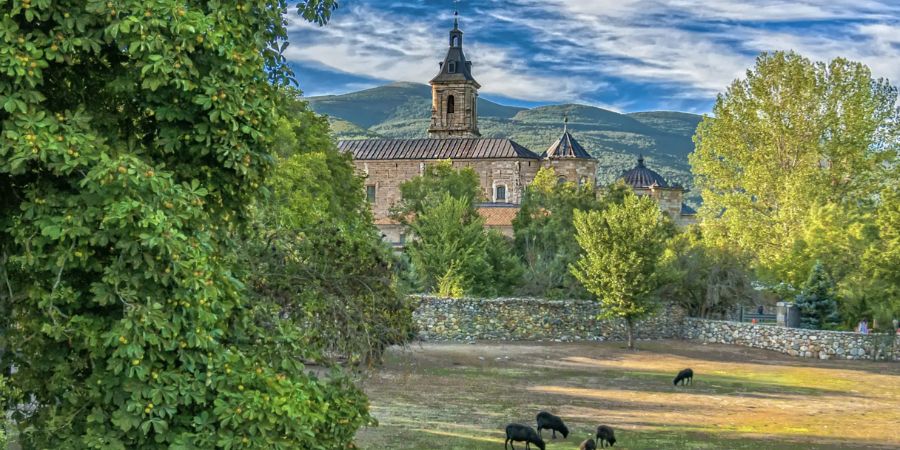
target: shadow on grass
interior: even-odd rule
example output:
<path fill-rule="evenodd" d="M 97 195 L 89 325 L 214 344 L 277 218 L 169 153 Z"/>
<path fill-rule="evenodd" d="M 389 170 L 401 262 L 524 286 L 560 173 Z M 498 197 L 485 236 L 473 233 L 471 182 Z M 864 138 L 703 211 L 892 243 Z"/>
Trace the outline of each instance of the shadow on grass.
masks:
<path fill-rule="evenodd" d="M 695 378 L 693 386 L 674 386 L 672 382 L 674 373 L 659 371 L 637 371 L 624 368 L 620 369 L 606 365 L 605 361 L 582 357 L 567 357 L 562 359 L 566 366 L 536 365 L 528 367 L 518 365 L 482 367 L 460 366 L 425 369 L 424 373 L 435 376 L 460 378 L 475 381 L 479 380 L 532 381 L 551 380 L 558 382 L 573 379 L 593 378 L 597 380 L 597 387 L 633 391 L 664 393 L 689 393 L 695 395 L 731 395 L 743 397 L 776 398 L 787 399 L 793 396 L 838 396 L 856 398 L 861 396 L 846 389 L 800 386 L 768 381 L 755 380 L 742 377 L 703 373 L 698 374 Z"/>
<path fill-rule="evenodd" d="M 664 449 L 703 449 L 718 450 L 722 449 L 747 450 L 769 449 L 774 450 L 803 450 L 872 449 L 886 449 L 895 447 L 878 442 L 845 440 L 819 436 L 779 437 L 749 436 L 732 432 L 704 431 L 702 427 L 670 427 L 660 428 L 659 424 L 647 424 L 635 423 L 642 428 L 635 430 L 617 429 L 617 449 L 649 450 Z M 387 427 L 380 429 L 368 429 L 361 433 L 358 440 L 359 448 L 365 450 L 387 449 L 400 450 L 415 450 L 435 448 L 454 450 L 496 450 L 502 448 L 504 440 L 503 431 L 478 429 L 452 430 L 425 427 L 414 428 Z M 584 430 L 572 431 L 568 439 L 547 440 L 547 450 L 573 449 L 590 434 Z M 515 447 L 521 450 L 525 446 L 520 443 Z"/>

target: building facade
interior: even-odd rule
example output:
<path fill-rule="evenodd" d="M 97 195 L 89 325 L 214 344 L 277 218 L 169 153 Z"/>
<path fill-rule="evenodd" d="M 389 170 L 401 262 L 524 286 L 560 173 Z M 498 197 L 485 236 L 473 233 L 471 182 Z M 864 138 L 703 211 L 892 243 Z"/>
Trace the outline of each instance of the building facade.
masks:
<path fill-rule="evenodd" d="M 480 86 L 472 74 L 472 65 L 463 52 L 463 33 L 459 26 L 458 19 L 454 19 L 454 25 L 450 33 L 448 50 L 437 75 L 430 82 L 432 89 L 432 110 L 427 139 L 372 139 L 339 141 L 339 149 L 351 153 L 358 173 L 365 178 L 366 196 L 372 207 L 376 224 L 387 241 L 401 247 L 406 242 L 405 229 L 389 217 L 391 208 L 401 200 L 400 184 L 424 173 L 427 165 L 449 160 L 455 168 L 471 167 L 478 174 L 485 202 L 479 205 L 478 211 L 485 219 L 485 226 L 512 237 L 512 223 L 527 187 L 542 167 L 553 167 L 562 182 L 596 185 L 597 160 L 579 144 L 568 128 L 566 119 L 560 138 L 540 155 L 507 138 L 482 138 L 478 128 L 477 99 Z M 668 212 L 675 207 L 669 204 L 677 201 L 680 215 L 681 197 L 675 190 L 664 191 L 664 180 L 658 187 L 634 187 L 646 190 L 661 201 L 661 207 Z"/>

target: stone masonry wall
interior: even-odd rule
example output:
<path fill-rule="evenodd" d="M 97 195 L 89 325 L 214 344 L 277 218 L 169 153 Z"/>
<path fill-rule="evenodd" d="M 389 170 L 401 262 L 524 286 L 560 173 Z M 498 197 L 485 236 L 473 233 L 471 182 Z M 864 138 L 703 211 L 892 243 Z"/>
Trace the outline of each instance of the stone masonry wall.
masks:
<path fill-rule="evenodd" d="M 418 326 L 420 339 L 432 341 L 479 340 L 557 340 L 561 341 L 606 340 L 626 340 L 626 334 L 624 320 L 597 320 L 600 310 L 596 303 L 590 301 L 570 300 L 557 301 L 528 298 L 473 299 L 448 299 L 424 296 L 414 298 L 419 302 L 414 314 L 414 319 Z M 672 307 L 638 324 L 636 339 L 663 339 L 680 337 L 683 315 Z"/>
<path fill-rule="evenodd" d="M 549 300 L 532 298 L 466 299 L 447 299 L 428 296 L 415 296 L 414 301 L 418 303 L 413 316 L 419 330 L 419 338 L 428 341 L 506 340 L 601 341 L 626 339 L 624 322 L 620 320 L 598 320 L 597 315 L 601 310 L 595 302 L 581 300 Z M 672 339 L 679 338 L 771 350 L 798 357 L 826 359 L 881 360 L 886 359 L 900 361 L 900 336 L 812 330 L 685 317 L 680 309 L 670 306 L 638 324 L 636 331 L 636 339 Z"/>
<path fill-rule="evenodd" d="M 391 208 L 401 200 L 400 185 L 404 182 L 421 175 L 426 166 L 440 162 L 436 160 L 426 160 L 355 160 L 354 165 L 359 175 L 364 177 L 366 186 L 375 186 L 375 202 L 371 205 L 374 217 L 377 222 L 388 217 Z M 493 160 L 453 160 L 452 164 L 455 169 L 470 167 L 478 174 L 484 198 L 488 201 L 494 201 L 496 185 L 506 185 L 507 198 L 504 202 L 517 204 L 521 202 L 525 186 L 532 182 L 540 166 L 541 161 L 526 159 L 495 159 Z"/>
<path fill-rule="evenodd" d="M 743 323 L 692 318 L 685 318 L 683 332 L 684 338 L 706 342 L 738 345 L 775 351 L 798 357 L 826 359 L 891 359 L 900 361 L 900 336 L 873 334 L 865 335 L 853 332 L 825 331 Z"/>

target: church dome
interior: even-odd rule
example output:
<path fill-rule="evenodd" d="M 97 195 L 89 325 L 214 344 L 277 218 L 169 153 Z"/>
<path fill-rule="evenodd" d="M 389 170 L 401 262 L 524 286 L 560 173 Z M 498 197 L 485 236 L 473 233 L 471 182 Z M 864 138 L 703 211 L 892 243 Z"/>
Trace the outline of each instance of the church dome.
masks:
<path fill-rule="evenodd" d="M 645 166 L 643 156 L 640 156 L 637 161 L 637 165 L 633 168 L 623 172 L 620 178 L 624 180 L 626 184 L 630 185 L 634 188 L 644 188 L 655 187 L 666 188 L 671 187 L 661 175 Z"/>

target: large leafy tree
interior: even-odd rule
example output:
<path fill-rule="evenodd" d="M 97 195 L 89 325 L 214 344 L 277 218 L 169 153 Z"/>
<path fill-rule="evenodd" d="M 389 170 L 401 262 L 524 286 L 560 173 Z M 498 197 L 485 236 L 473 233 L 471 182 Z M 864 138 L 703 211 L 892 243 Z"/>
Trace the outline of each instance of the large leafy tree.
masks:
<path fill-rule="evenodd" d="M 346 359 L 355 364 L 368 365 L 378 362 L 385 346 L 407 340 L 411 327 L 411 313 L 404 296 L 397 288 L 396 262 L 392 252 L 380 238 L 363 195 L 363 180 L 356 176 L 349 154 L 339 152 L 330 137 L 327 119 L 316 115 L 297 97 L 298 93 L 288 90 L 283 115 L 275 135 L 276 166 L 266 185 L 271 194 L 256 202 L 254 218 L 255 234 L 242 248 L 248 265 L 249 282 L 259 301 L 275 301 L 282 314 L 291 317 L 304 332 L 310 359 L 323 364 L 333 364 L 335 358 Z"/>
<path fill-rule="evenodd" d="M 289 76 L 284 64 L 285 3 L 277 1 L 92 1 L 77 3 L 37 1 L 0 2 L 0 218 L 2 332 L 3 364 L 19 368 L 10 384 L 34 401 L 35 411 L 16 411 L 24 448 L 180 449 L 231 448 L 320 449 L 345 447 L 366 417 L 364 396 L 342 377 L 317 378 L 303 370 L 304 341 L 294 326 L 279 319 L 273 304 L 249 302 L 237 277 L 234 247 L 246 236 L 247 209 L 268 171 L 280 89 Z"/>
<path fill-rule="evenodd" d="M 614 204 L 602 211 L 574 211 L 574 221 L 577 241 L 583 253 L 571 267 L 572 273 L 599 302 L 602 307 L 601 317 L 612 317 L 624 319 L 627 331 L 628 347 L 633 350 L 635 322 L 655 311 L 658 304 L 656 292 L 666 279 L 661 264 L 666 242 L 673 230 L 670 221 L 663 215 L 655 201 L 647 196 L 626 195 L 623 205 Z"/>
<path fill-rule="evenodd" d="M 663 268 L 666 272 L 667 281 L 662 287 L 660 294 L 672 302 L 683 307 L 688 314 L 694 317 L 713 317 L 720 318 L 733 311 L 736 305 L 752 303 L 758 295 L 752 284 L 752 278 L 745 259 L 738 252 L 731 249 L 713 246 L 703 238 L 699 227 L 693 226 L 670 238 L 663 260 Z"/>
<path fill-rule="evenodd" d="M 483 228 L 484 221 L 465 199 L 456 198 L 446 192 L 441 199 L 432 203 L 411 222 L 411 229 L 417 238 L 407 247 L 415 269 L 426 291 L 431 291 L 442 285 L 441 294 L 461 294 L 471 292 L 478 287 L 476 281 L 482 273 L 491 269 L 486 260 L 484 251 L 486 240 Z"/>
<path fill-rule="evenodd" d="M 433 164 L 427 165 L 422 175 L 413 178 L 400 185 L 401 201 L 393 209 L 393 215 L 401 222 L 410 220 L 434 203 L 441 202 L 445 194 L 449 194 L 453 198 L 462 200 L 472 208 L 483 198 L 478 175 L 472 168 L 466 167 L 459 169 L 454 168 L 451 161 L 447 160 Z"/>
<path fill-rule="evenodd" d="M 477 213 L 476 204 L 482 197 L 478 175 L 470 168 L 454 169 L 450 161 L 444 161 L 427 167 L 423 175 L 411 179 L 401 185 L 402 200 L 394 209 L 395 217 L 408 225 L 415 237 L 408 250 L 420 287 L 426 291 L 435 291 L 443 295 L 457 296 L 467 294 L 486 296 L 508 294 L 521 281 L 522 267 L 514 252 L 510 240 L 497 232 L 485 232 L 484 219 Z"/>
<path fill-rule="evenodd" d="M 525 264 L 526 275 L 521 289 L 524 294 L 554 297 L 583 297 L 587 294 L 569 270 L 569 266 L 576 260 L 581 250 L 574 238 L 575 228 L 573 221 L 574 211 L 602 210 L 605 204 L 621 202 L 628 188 L 619 184 L 612 185 L 601 199 L 591 184 L 579 186 L 572 182 L 560 183 L 554 169 L 549 167 L 540 169 L 531 184 L 527 187 L 520 210 L 513 222 L 515 233 L 515 244 L 517 252 Z"/>
<path fill-rule="evenodd" d="M 815 209 L 830 205 L 853 217 L 872 209 L 878 192 L 885 187 L 900 182 L 893 167 L 897 164 L 897 151 L 900 144 L 900 111 L 897 107 L 897 89 L 886 81 L 873 79 L 867 66 L 840 58 L 824 63 L 815 63 L 792 52 L 763 53 L 744 79 L 736 80 L 717 100 L 712 116 L 704 119 L 695 134 L 696 150 L 689 159 L 705 204 L 700 209 L 706 238 L 733 246 L 752 255 L 757 269 L 765 279 L 799 287 L 815 260 L 809 258 L 798 264 L 796 250 L 810 247 L 803 244 L 804 232 Z M 828 232 L 835 234 L 852 233 L 857 224 L 830 220 L 830 225 L 846 227 Z"/>

